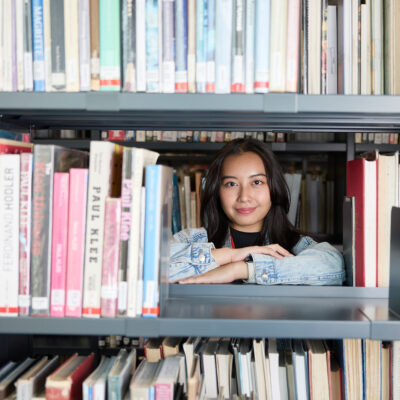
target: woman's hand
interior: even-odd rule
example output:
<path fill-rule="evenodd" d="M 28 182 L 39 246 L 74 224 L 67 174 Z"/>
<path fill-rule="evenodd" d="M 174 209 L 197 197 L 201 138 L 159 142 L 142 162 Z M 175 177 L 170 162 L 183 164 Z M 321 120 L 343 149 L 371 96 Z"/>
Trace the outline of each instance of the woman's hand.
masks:
<path fill-rule="evenodd" d="M 191 277 L 178 281 L 178 283 L 183 284 L 216 284 L 229 283 L 234 281 L 238 279 L 248 279 L 248 270 L 247 265 L 244 261 L 235 262 L 223 265 L 216 268 L 203 274 Z"/>

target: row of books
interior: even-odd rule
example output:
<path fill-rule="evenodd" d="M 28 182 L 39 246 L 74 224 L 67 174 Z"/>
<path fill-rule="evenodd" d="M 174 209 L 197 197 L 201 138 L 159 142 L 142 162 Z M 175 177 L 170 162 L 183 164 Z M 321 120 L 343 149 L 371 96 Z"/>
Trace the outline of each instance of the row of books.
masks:
<path fill-rule="evenodd" d="M 399 20 L 400 10 L 395 0 L 378 1 L 368 2 L 342 0 L 331 6 L 328 1 L 302 0 L 201 0 L 139 0 L 135 1 L 91 0 L 80 1 L 20 0 L 4 0 L 0 11 L 2 44 L 0 55 L 0 91 L 64 91 L 119 90 L 145 92 L 183 93 L 190 92 L 232 93 L 299 92 L 310 94 L 399 94 Z"/>
<path fill-rule="evenodd" d="M 357 286 L 376 287 L 389 287 L 390 267 L 390 249 L 391 211 L 393 206 L 398 207 L 400 203 L 400 179 L 399 152 L 384 154 L 375 151 L 361 155 L 358 159 L 347 162 L 347 194 L 344 205 L 344 213 L 346 220 L 344 224 L 344 240 L 345 254 L 353 268 L 352 274 L 355 278 L 353 284 Z"/>
<path fill-rule="evenodd" d="M 20 154 L 0 154 L 0 259 L 0 314 L 8 316 L 26 315 L 64 317 L 114 317 L 118 315 L 158 316 L 160 265 L 168 265 L 168 245 L 171 233 L 172 191 L 172 168 L 156 164 L 158 153 L 144 149 L 126 148 L 107 141 L 91 141 L 90 153 L 51 145 L 34 145 L 32 154 L 32 145 L 7 140 L 4 145 Z"/>
<path fill-rule="evenodd" d="M 151 399 L 162 400 L 185 399 L 295 399 L 304 400 L 312 398 L 338 400 L 345 398 L 395 399 L 398 395 L 400 349 L 398 341 L 389 342 L 367 339 L 347 339 L 326 341 L 317 339 L 260 339 L 212 338 L 206 339 L 198 337 L 180 338 L 169 337 L 150 339 L 144 344 L 144 358 L 140 348 L 121 348 L 115 356 L 95 355 L 82 356 L 75 353 L 64 361 L 62 356 L 44 357 L 39 359 L 29 358 L 19 362 L 10 361 L 0 368 L 0 394 L 2 398 L 27 399 L 65 400 L 88 399 Z"/>

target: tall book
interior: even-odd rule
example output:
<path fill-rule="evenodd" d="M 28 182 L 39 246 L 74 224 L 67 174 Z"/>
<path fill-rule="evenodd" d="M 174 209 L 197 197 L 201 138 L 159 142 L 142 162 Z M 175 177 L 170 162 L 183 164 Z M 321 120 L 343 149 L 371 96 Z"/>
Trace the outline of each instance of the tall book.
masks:
<path fill-rule="evenodd" d="M 351 14 L 351 0 L 340 0 L 338 3 L 337 14 L 338 18 L 337 27 L 338 39 L 337 37 L 338 53 L 338 94 L 352 94 L 352 45 Z"/>
<path fill-rule="evenodd" d="M 377 179 L 376 160 L 367 161 L 365 157 L 347 162 L 347 196 L 355 196 L 355 233 L 356 267 L 355 282 L 357 286 L 376 287 L 376 233 L 377 225 L 376 210 L 377 198 L 376 185 Z"/>
<path fill-rule="evenodd" d="M 371 41 L 372 45 L 371 50 L 372 79 L 372 94 L 381 95 L 384 93 L 384 63 L 383 65 L 384 57 L 383 15 L 383 1 L 379 0 L 371 0 Z"/>
<path fill-rule="evenodd" d="M 157 376 L 155 379 L 155 395 L 157 399 L 174 400 L 174 389 L 175 385 L 178 380 L 179 371 L 180 367 L 180 358 L 176 357 L 170 357 L 161 361 Z"/>
<path fill-rule="evenodd" d="M 23 0 L 23 13 L 24 19 L 23 30 L 24 52 L 24 91 L 33 91 L 33 65 L 32 34 L 32 15 L 31 0 Z"/>
<path fill-rule="evenodd" d="M 115 317 L 117 314 L 118 288 L 119 255 L 120 245 L 121 219 L 121 199 L 117 198 L 107 197 L 105 201 L 104 231 L 103 254 L 103 261 L 100 298 L 101 302 L 101 317 Z"/>
<path fill-rule="evenodd" d="M 161 287 L 160 282 L 164 287 L 168 281 L 168 250 L 171 233 L 172 185 L 172 169 L 168 167 L 159 165 L 148 165 L 146 168 L 146 197 L 145 220 L 144 264 L 144 283 L 143 304 L 142 313 L 144 317 L 157 317 L 160 312 L 160 293 Z"/>
<path fill-rule="evenodd" d="M 271 5 L 270 0 L 256 0 L 255 41 L 255 64 L 254 89 L 256 93 L 265 93 L 269 91 L 270 73 L 270 7 Z"/>
<path fill-rule="evenodd" d="M 206 5 L 207 9 L 207 18 L 208 20 L 206 36 L 206 92 L 211 93 L 215 93 L 215 44 L 216 8 L 216 4 L 215 0 L 208 0 Z"/>
<path fill-rule="evenodd" d="M 92 141 L 90 147 L 90 154 L 89 177 L 86 233 L 85 246 L 84 281 L 83 306 L 82 315 L 88 317 L 100 317 L 100 294 L 103 251 L 104 221 L 105 201 L 106 197 L 114 194 L 119 195 L 112 191 L 112 184 L 113 180 L 118 180 L 119 169 L 118 160 L 121 156 L 122 151 L 120 146 L 110 142 Z"/>
<path fill-rule="evenodd" d="M 230 93 L 231 75 L 231 66 L 232 28 L 233 8 L 232 1 L 228 0 L 221 0 L 216 3 L 216 16 L 215 59 L 215 69 L 216 73 L 215 80 L 215 93 Z"/>
<path fill-rule="evenodd" d="M 43 0 L 32 0 L 32 31 L 33 53 L 33 89 L 36 91 L 45 91 L 45 71 L 44 48 L 44 38 L 43 15 Z"/>
<path fill-rule="evenodd" d="M 365 4 L 361 4 L 361 67 L 361 84 L 360 93 L 365 95 L 366 94 L 371 94 L 371 16 L 370 9 L 371 5 L 370 0 L 366 0 Z"/>
<path fill-rule="evenodd" d="M 245 92 L 245 67 L 244 63 L 245 43 L 245 0 L 235 0 L 233 3 L 233 9 L 232 44 L 232 59 L 231 92 L 238 92 L 242 93 Z"/>
<path fill-rule="evenodd" d="M 88 184 L 88 169 L 84 168 L 71 168 L 69 173 L 70 175 L 69 200 L 68 223 L 68 239 L 67 262 L 66 291 L 66 308 L 65 315 L 68 317 L 81 317 L 82 313 L 83 279 L 84 257 L 85 230 L 86 226 L 86 212 Z"/>
<path fill-rule="evenodd" d="M 131 154 L 127 156 L 124 171 L 125 185 L 130 186 L 130 192 L 125 199 L 130 202 L 130 216 L 129 231 L 125 230 L 122 238 L 127 240 L 126 244 L 121 243 L 120 286 L 120 291 L 119 295 L 121 299 L 119 310 L 123 315 L 125 306 L 127 316 L 134 317 L 137 315 L 138 303 L 138 296 L 142 291 L 142 278 L 139 274 L 140 267 L 141 253 L 140 246 L 143 229 L 141 222 L 143 205 L 142 202 L 142 191 L 144 170 L 147 165 L 155 164 L 159 155 L 158 153 L 145 149 L 139 149 L 131 148 L 125 152 Z M 123 252 L 123 247 L 127 247 L 125 256 Z M 127 294 L 122 288 L 127 286 Z M 124 265 L 121 261 L 127 257 Z M 127 304 L 122 300 L 127 298 Z M 129 159 L 131 160 L 129 167 Z"/>
<path fill-rule="evenodd" d="M 300 14 L 301 4 L 300 0 L 288 0 L 287 9 L 288 9 L 287 24 L 286 65 L 286 92 L 297 92 L 299 88 L 299 66 L 300 44 Z"/>
<path fill-rule="evenodd" d="M 245 89 L 246 93 L 254 93 L 254 74 L 255 52 L 255 18 L 256 0 L 248 0 L 244 3 L 246 4 L 245 17 Z"/>
<path fill-rule="evenodd" d="M 15 3 L 15 15 L 16 21 L 15 25 L 16 45 L 16 69 L 17 91 L 24 91 L 24 21 L 24 0 L 17 0 Z"/>
<path fill-rule="evenodd" d="M 51 65 L 52 61 L 51 54 L 51 23 L 50 4 L 50 0 L 43 0 L 43 17 L 44 39 L 44 49 L 45 71 L 45 83 L 46 91 L 51 91 L 51 77 L 52 69 Z"/>
<path fill-rule="evenodd" d="M 159 30 L 162 28 L 158 22 L 159 7 L 161 6 L 161 0 L 146 0 L 146 9 L 145 13 L 146 29 L 146 92 L 160 92 L 160 87 L 159 64 L 162 62 L 159 58 L 159 47 L 163 45 L 159 41 Z"/>
<path fill-rule="evenodd" d="M 175 0 L 162 0 L 162 38 L 163 36 L 162 45 L 162 63 L 161 86 L 161 91 L 164 93 L 175 93 L 175 20 L 174 16 L 175 10 Z"/>
<path fill-rule="evenodd" d="M 99 15 L 100 47 L 100 89 L 108 91 L 120 90 L 121 86 L 120 33 L 120 2 L 111 0 L 100 0 Z"/>
<path fill-rule="evenodd" d="M 202 0 L 196 0 L 196 90 L 198 93 L 202 93 L 206 92 L 206 61 L 207 39 L 208 22 L 207 13 L 207 5 L 206 1 Z"/>
<path fill-rule="evenodd" d="M 100 41 L 99 32 L 99 0 L 90 0 L 90 63 L 91 85 L 91 90 L 100 90 L 100 46 L 99 39 Z"/>
<path fill-rule="evenodd" d="M 321 94 L 321 28 L 321 0 L 307 0 L 308 14 L 308 39 L 307 43 L 308 47 L 308 94 Z"/>
<path fill-rule="evenodd" d="M 53 212 L 51 248 L 51 286 L 50 309 L 50 316 L 55 317 L 65 317 L 65 298 L 66 280 L 67 258 L 68 221 L 69 179 L 69 172 L 54 172 Z"/>
<path fill-rule="evenodd" d="M 130 92 L 136 91 L 136 2 L 129 0 L 122 0 L 122 12 L 121 16 L 122 26 L 122 83 L 123 90 Z"/>
<path fill-rule="evenodd" d="M 327 80 L 326 84 L 327 94 L 337 94 L 337 7 L 328 5 L 327 12 L 327 65 Z"/>
<path fill-rule="evenodd" d="M 3 91 L 17 91 L 16 59 L 16 16 L 15 1 L 8 0 L 4 0 L 3 5 L 2 26 L 4 39 L 2 53 L 3 51 Z"/>
<path fill-rule="evenodd" d="M 30 305 L 30 269 L 31 247 L 31 226 L 32 204 L 32 173 L 33 157 L 31 153 L 22 153 L 20 157 L 20 191 L 19 214 L 19 287 L 18 291 L 19 295 L 18 303 L 19 311 L 19 315 L 29 315 Z"/>
<path fill-rule="evenodd" d="M 188 18 L 187 14 L 188 4 L 188 0 L 175 0 L 175 18 L 174 22 L 175 32 L 175 93 L 186 93 L 188 89 L 188 76 L 187 65 L 188 43 Z"/>
<path fill-rule="evenodd" d="M 137 80 L 136 78 L 137 85 L 136 89 L 139 92 L 146 92 L 146 41 L 147 43 L 146 35 L 146 0 L 137 0 L 136 3 L 136 59 Z"/>
<path fill-rule="evenodd" d="M 269 90 L 275 92 L 284 92 L 286 87 L 286 73 L 285 75 L 286 67 L 287 35 L 288 19 L 287 21 L 288 13 L 288 0 L 271 0 L 271 15 L 270 48 L 270 83 Z"/>
<path fill-rule="evenodd" d="M 66 64 L 65 43 L 64 20 L 64 0 L 52 0 L 50 3 L 51 36 L 51 69 L 52 67 L 51 76 L 51 90 L 66 90 Z"/>
<path fill-rule="evenodd" d="M 90 50 L 90 5 L 89 0 L 78 0 L 78 20 L 79 54 L 79 79 L 80 91 L 88 91 L 91 89 Z"/>
<path fill-rule="evenodd" d="M 54 145 L 35 145 L 34 151 L 32 213 L 32 243 L 31 266 L 31 283 L 32 305 L 31 314 L 39 316 L 48 316 L 50 312 L 50 278 L 51 256 L 52 230 L 53 206 L 53 195 L 54 191 L 53 178 L 55 172 L 68 172 L 69 169 L 75 167 L 85 167 L 87 164 L 88 156 L 86 152 L 69 149 Z"/>
<path fill-rule="evenodd" d="M 187 13 L 188 39 L 187 61 L 188 75 L 188 92 L 192 93 L 196 92 L 196 0 L 188 0 Z"/>
<path fill-rule="evenodd" d="M 20 154 L 0 154 L 0 221 L 2 221 L 2 228 L 0 231 L 0 252 L 1 256 L 0 263 L 0 315 L 5 316 L 18 316 L 18 291 L 19 269 L 19 248 L 18 244 L 19 228 L 19 200 L 20 158 Z"/>
<path fill-rule="evenodd" d="M 64 2 L 64 29 L 65 45 L 66 87 L 66 91 L 71 92 L 80 91 L 79 66 L 79 41 L 78 18 L 78 0 L 69 0 Z"/>
<path fill-rule="evenodd" d="M 130 382 L 129 386 L 129 390 L 131 394 L 131 398 L 134 399 L 144 398 L 146 399 L 155 397 L 154 389 L 154 384 L 160 364 L 155 362 L 149 362 L 145 359 L 143 359 L 137 368 Z"/>

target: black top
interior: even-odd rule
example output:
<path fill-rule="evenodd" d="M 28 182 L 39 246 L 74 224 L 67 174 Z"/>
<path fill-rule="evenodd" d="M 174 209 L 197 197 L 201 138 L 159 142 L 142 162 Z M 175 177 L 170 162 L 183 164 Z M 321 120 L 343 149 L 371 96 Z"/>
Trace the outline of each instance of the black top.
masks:
<path fill-rule="evenodd" d="M 243 232 L 230 228 L 230 233 L 231 233 L 235 249 L 236 248 L 241 248 L 251 246 L 253 246 L 257 244 L 260 232 Z"/>

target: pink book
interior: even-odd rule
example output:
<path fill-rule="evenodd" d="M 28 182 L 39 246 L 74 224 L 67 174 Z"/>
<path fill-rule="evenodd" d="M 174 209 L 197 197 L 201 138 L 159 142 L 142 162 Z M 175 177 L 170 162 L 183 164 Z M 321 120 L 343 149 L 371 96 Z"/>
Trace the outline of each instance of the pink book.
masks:
<path fill-rule="evenodd" d="M 19 315 L 29 315 L 30 303 L 30 254 L 31 232 L 30 228 L 31 220 L 32 192 L 32 159 L 33 155 L 30 153 L 22 153 L 20 157 L 20 197 L 19 242 L 19 286 L 18 309 Z"/>
<path fill-rule="evenodd" d="M 53 180 L 54 189 L 53 194 L 53 208 L 52 231 L 51 266 L 51 288 L 50 315 L 53 317 L 65 317 L 65 295 L 66 279 L 67 257 L 68 206 L 69 188 L 69 173 L 63 172 L 55 172 Z"/>
<path fill-rule="evenodd" d="M 118 286 L 119 255 L 120 245 L 121 206 L 121 198 L 115 198 L 107 197 L 105 207 L 104 233 L 103 248 L 103 263 L 101 285 L 101 317 L 117 317 Z"/>
<path fill-rule="evenodd" d="M 83 277 L 86 219 L 87 194 L 88 180 L 88 169 L 80 168 L 71 168 L 70 173 L 69 213 L 68 230 L 67 272 L 66 287 L 66 317 L 82 317 L 82 312 Z"/>

